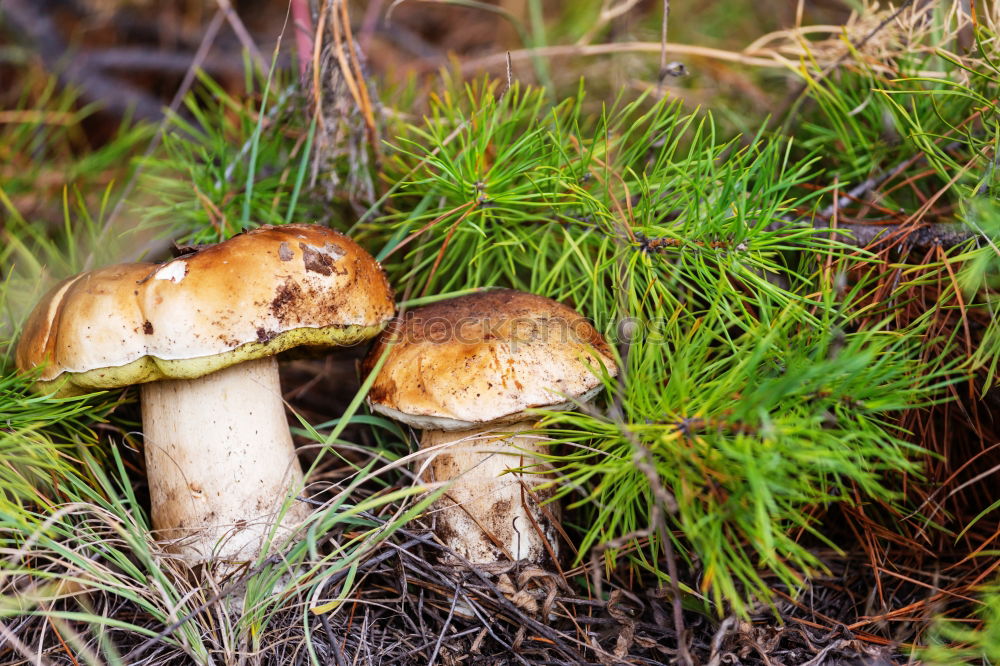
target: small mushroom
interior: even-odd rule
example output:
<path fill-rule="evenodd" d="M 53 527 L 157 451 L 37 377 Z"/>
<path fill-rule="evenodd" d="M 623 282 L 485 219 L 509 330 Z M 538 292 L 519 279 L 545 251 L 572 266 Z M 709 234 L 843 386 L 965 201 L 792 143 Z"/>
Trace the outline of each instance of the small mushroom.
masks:
<path fill-rule="evenodd" d="M 373 410 L 423 430 L 421 449 L 428 449 L 425 479 L 450 482 L 445 495 L 435 506 L 436 532 L 445 544 L 471 562 L 492 563 L 504 558 L 541 563 L 557 543 L 551 518 L 558 519 L 558 506 L 551 502 L 542 510 L 532 489 L 548 479 L 543 473 L 513 473 L 508 470 L 539 462 L 536 455 L 546 452 L 546 442 L 538 436 L 522 434 L 534 426 L 528 408 L 569 409 L 595 395 L 602 387 L 602 368 L 613 377 L 618 371 L 606 342 L 585 318 L 566 306 L 536 295 L 510 290 L 493 290 L 455 298 L 410 311 L 384 331 L 364 362 L 363 371 L 370 373 L 388 346 L 386 358 L 367 398 Z"/>
<path fill-rule="evenodd" d="M 169 548 L 191 563 L 247 561 L 256 557 L 288 493 L 304 480 L 286 421 L 275 354 L 297 346 L 330 347 L 349 345 L 377 336 L 394 314 L 393 294 L 378 263 L 348 237 L 318 225 L 289 225 L 277 227 L 266 226 L 163 264 L 138 263 L 109 266 L 66 279 L 49 292 L 30 315 L 16 351 L 16 364 L 23 372 L 41 366 L 39 388 L 63 396 L 140 384 L 146 461 L 155 536 L 170 541 Z M 310 513 L 304 503 L 294 502 L 282 520 L 280 533 L 298 525 Z"/>

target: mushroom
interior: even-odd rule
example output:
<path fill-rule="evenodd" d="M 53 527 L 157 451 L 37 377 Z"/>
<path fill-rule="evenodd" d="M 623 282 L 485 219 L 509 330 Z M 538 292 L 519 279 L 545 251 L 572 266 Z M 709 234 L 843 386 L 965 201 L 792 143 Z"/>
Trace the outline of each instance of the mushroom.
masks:
<path fill-rule="evenodd" d="M 22 372 L 40 367 L 38 389 L 69 395 L 141 384 L 141 403 L 153 525 L 157 538 L 169 541 L 168 548 L 192 564 L 214 561 L 239 562 L 256 558 L 290 490 L 302 487 L 303 478 L 286 420 L 275 355 L 296 346 L 331 347 L 350 345 L 376 336 L 394 315 L 392 292 L 378 263 L 350 238 L 323 226 L 299 224 L 257 229 L 163 264 L 137 263 L 105 267 L 69 278 L 52 289 L 31 313 L 16 350 L 16 364 Z M 283 536 L 308 516 L 306 504 L 294 502 L 280 521 Z"/>
<path fill-rule="evenodd" d="M 428 449 L 424 480 L 450 483 L 444 497 L 435 504 L 436 532 L 446 545 L 472 563 L 492 563 L 504 558 L 542 563 L 548 552 L 557 557 L 554 521 L 560 512 L 554 502 L 540 508 L 543 493 L 525 492 L 549 479 L 539 468 L 532 473 L 508 472 L 533 462 L 547 449 L 543 437 L 522 434 L 533 427 L 533 418 L 526 409 L 568 410 L 594 396 L 602 387 L 601 374 L 615 375 L 618 371 L 606 342 L 587 320 L 570 308 L 538 295 L 503 289 L 467 295 L 411 310 L 384 331 L 364 362 L 363 372 L 371 372 L 385 351 L 387 355 L 367 397 L 372 410 L 422 430 L 421 449 Z"/>

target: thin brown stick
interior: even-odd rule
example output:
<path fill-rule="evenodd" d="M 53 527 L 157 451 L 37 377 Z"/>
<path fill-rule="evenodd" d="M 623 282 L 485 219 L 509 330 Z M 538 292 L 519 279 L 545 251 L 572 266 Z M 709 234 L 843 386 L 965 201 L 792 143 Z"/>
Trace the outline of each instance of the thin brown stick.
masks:
<path fill-rule="evenodd" d="M 218 7 L 223 11 L 227 21 L 243 47 L 248 51 L 257 66 L 264 75 L 269 75 L 270 68 L 262 53 L 258 47 L 237 13 L 232 6 L 231 0 L 216 0 Z"/>
<path fill-rule="evenodd" d="M 666 77 L 667 63 L 667 43 L 670 6 L 669 0 L 663 0 L 662 18 L 661 25 L 661 45 L 658 87 L 662 89 L 663 83 Z"/>
<path fill-rule="evenodd" d="M 358 82 L 360 97 L 357 102 L 364 118 L 369 140 L 376 162 L 378 162 L 380 152 L 373 106 L 368 87 L 358 56 L 356 48 L 346 2 L 340 2 L 340 17 L 343 25 L 349 60 L 355 78 Z"/>
<path fill-rule="evenodd" d="M 607 44 L 585 45 L 561 45 L 515 50 L 509 52 L 511 61 L 523 61 L 539 57 L 596 56 L 630 52 L 661 53 L 661 42 L 616 42 Z M 693 56 L 738 63 L 751 66 L 785 69 L 787 66 L 783 60 L 755 56 L 744 53 L 699 46 L 673 43 L 667 48 L 670 54 Z M 506 62 L 507 56 L 505 52 L 467 60 L 461 64 L 461 72 L 466 73 L 501 66 Z"/>

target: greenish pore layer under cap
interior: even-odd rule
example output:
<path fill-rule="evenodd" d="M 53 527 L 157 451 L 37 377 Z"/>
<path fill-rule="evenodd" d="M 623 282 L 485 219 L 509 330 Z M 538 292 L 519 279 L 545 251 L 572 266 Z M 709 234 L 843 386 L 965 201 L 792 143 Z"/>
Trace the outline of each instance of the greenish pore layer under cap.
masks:
<path fill-rule="evenodd" d="M 300 328 L 279 333 L 269 340 L 248 342 L 234 349 L 217 354 L 189 359 L 163 359 L 151 356 L 144 356 L 122 366 L 100 368 L 76 373 L 65 372 L 51 380 L 36 382 L 35 387 L 39 392 L 53 393 L 59 397 L 67 397 L 149 382 L 173 379 L 195 379 L 240 363 L 277 354 L 297 346 L 319 346 L 324 347 L 349 346 L 376 336 L 388 322 L 384 322 L 373 326 L 348 325 L 319 328 Z"/>

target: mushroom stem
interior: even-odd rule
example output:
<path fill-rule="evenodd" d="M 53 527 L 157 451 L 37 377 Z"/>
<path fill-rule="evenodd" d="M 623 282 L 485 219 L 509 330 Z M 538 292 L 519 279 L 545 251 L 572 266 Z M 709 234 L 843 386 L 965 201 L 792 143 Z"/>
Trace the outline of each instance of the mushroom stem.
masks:
<path fill-rule="evenodd" d="M 485 432 L 480 429 L 454 431 L 424 430 L 421 442 L 421 449 L 437 448 L 429 452 L 424 477 L 427 481 L 450 482 L 445 494 L 434 506 L 437 536 L 449 547 L 471 562 L 492 563 L 504 558 L 539 563 L 558 550 L 556 534 L 552 520 L 559 520 L 559 506 L 553 502 L 545 504 L 544 510 L 539 506 L 552 492 L 536 488 L 552 476 L 536 473 L 504 473 L 508 470 L 539 462 L 535 456 L 546 451 L 545 440 L 537 436 L 517 434 L 532 429 L 533 423 L 525 422 L 490 427 Z"/>
<path fill-rule="evenodd" d="M 142 384 L 141 395 L 146 461 L 151 497 L 153 525 L 157 538 L 172 541 L 168 548 L 193 564 L 211 560 L 248 561 L 256 557 L 290 489 L 302 483 L 303 474 L 296 457 L 285 416 L 276 358 L 269 357 L 238 364 L 196 379 L 160 381 Z M 283 518 L 275 540 L 309 516 L 308 506 L 294 501 Z"/>

